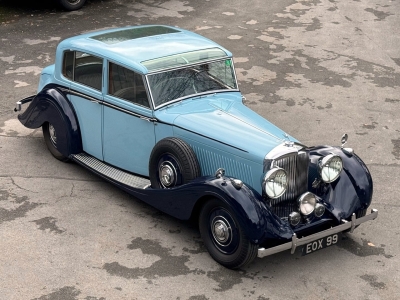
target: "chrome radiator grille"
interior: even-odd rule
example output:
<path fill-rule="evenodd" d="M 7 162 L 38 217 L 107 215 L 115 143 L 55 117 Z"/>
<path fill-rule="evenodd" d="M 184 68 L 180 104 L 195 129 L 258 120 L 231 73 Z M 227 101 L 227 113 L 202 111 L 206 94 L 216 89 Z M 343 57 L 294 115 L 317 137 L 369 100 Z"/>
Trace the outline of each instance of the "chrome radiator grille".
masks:
<path fill-rule="evenodd" d="M 274 213 L 280 217 L 287 217 L 292 212 L 298 210 L 297 201 L 299 196 L 307 191 L 308 187 L 308 174 L 309 156 L 307 151 L 300 151 L 297 153 L 293 153 L 274 160 L 274 165 L 283 168 L 287 172 L 288 178 L 288 187 L 285 193 L 280 197 L 276 199 L 269 199 L 268 201 Z"/>

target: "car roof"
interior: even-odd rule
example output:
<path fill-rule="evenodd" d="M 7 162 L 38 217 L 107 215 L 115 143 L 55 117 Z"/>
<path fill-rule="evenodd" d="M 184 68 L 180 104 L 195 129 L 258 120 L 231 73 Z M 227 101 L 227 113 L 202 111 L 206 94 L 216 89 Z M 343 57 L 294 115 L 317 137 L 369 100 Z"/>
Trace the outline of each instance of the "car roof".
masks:
<path fill-rule="evenodd" d="M 144 74 L 148 73 L 147 69 L 141 62 L 168 56 L 200 50 L 215 48 L 221 49 L 229 57 L 233 56 L 230 52 L 216 43 L 202 36 L 192 32 L 175 27 L 160 25 L 145 25 L 111 29 L 87 33 L 69 38 L 61 42 L 58 47 L 62 51 L 69 49 L 90 53 L 94 55 L 99 55 L 108 59 L 122 64 L 131 67 Z"/>

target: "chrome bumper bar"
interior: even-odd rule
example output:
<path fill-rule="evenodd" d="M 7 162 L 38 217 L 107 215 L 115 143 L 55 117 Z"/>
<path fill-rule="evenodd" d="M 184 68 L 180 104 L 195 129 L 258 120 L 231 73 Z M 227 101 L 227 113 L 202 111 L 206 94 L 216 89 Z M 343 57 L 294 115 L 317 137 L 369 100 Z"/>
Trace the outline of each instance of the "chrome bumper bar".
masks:
<path fill-rule="evenodd" d="M 356 226 L 367 221 L 376 219 L 378 215 L 378 209 L 372 209 L 371 214 L 361 217 L 357 219 L 354 213 L 353 214 L 351 220 L 352 221 L 342 220 L 342 224 L 320 232 L 298 239 L 295 232 L 292 237 L 292 241 L 281 245 L 266 249 L 264 248 L 258 248 L 258 257 L 262 258 L 263 257 L 278 253 L 283 251 L 291 249 L 291 254 L 295 254 L 294 253 L 297 247 L 307 244 L 310 242 L 314 241 L 333 234 L 345 231 L 350 229 L 350 232 L 353 232 Z"/>
<path fill-rule="evenodd" d="M 14 108 L 14 112 L 21 111 L 22 105 L 24 104 L 32 101 L 36 95 L 33 95 L 16 102 L 16 107 Z"/>

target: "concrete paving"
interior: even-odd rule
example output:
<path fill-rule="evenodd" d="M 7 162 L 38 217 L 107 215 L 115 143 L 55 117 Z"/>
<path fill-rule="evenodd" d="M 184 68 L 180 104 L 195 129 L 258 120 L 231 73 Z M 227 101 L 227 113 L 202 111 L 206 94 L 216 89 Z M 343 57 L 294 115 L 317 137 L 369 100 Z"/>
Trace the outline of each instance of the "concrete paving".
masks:
<path fill-rule="evenodd" d="M 89 1 L 83 9 L 75 12 L 63 12 L 51 1 L 25 6 L 22 1 L 0 1 L 0 299 L 244 299 L 398 299 L 400 294 L 399 227 L 400 203 L 399 199 L 400 141 L 400 3 L 396 0 L 329 0 L 237 1 L 207 0 Z M 86 31 L 136 24 L 167 24 L 195 31 L 223 45 L 234 53 L 238 80 L 247 105 L 307 145 L 329 144 L 338 145 L 342 134 L 346 132 L 350 135 L 348 144 L 365 160 L 373 175 L 375 192 L 372 207 L 379 209 L 379 219 L 362 225 L 338 245 L 304 257 L 287 252 L 256 260 L 242 271 L 227 270 L 213 261 L 204 248 L 196 226 L 172 218 L 142 203 L 73 163 L 62 163 L 54 159 L 47 150 L 40 130 L 29 130 L 20 125 L 12 111 L 16 101 L 35 93 L 41 68 L 54 62 L 55 47 L 60 40 Z"/>

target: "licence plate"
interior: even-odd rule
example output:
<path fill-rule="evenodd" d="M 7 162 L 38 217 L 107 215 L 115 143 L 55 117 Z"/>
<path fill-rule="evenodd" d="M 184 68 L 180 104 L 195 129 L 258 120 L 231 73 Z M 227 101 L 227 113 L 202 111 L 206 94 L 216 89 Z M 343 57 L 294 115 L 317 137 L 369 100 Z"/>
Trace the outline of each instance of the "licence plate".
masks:
<path fill-rule="evenodd" d="M 337 233 L 314 241 L 306 244 L 303 246 L 302 255 L 306 255 L 314 252 L 327 247 L 337 244 L 340 239 L 341 235 L 340 233 Z"/>

